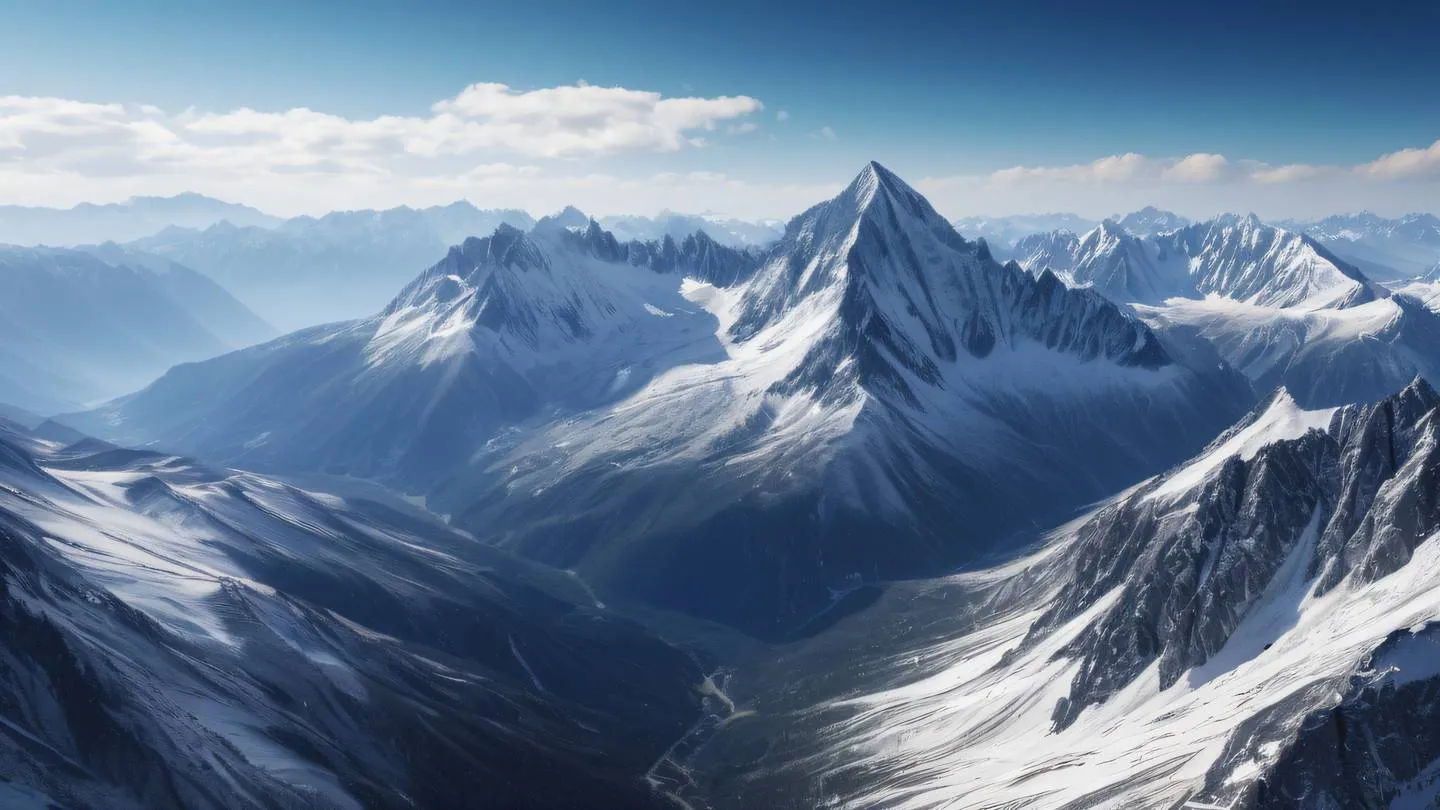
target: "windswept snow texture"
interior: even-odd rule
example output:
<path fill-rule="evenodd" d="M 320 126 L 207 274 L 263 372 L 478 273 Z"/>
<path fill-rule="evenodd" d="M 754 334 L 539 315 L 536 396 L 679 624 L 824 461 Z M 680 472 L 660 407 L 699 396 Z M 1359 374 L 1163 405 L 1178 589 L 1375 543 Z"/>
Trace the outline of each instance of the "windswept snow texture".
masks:
<path fill-rule="evenodd" d="M 507 227 L 456 248 L 373 318 L 301 333 L 212 362 L 182 367 L 135 396 L 71 422 L 123 443 L 158 445 L 246 467 L 344 473 L 389 481 L 492 542 L 562 568 L 575 568 L 608 600 L 632 600 L 725 622 L 765 638 L 800 632 L 862 582 L 938 572 L 1166 466 L 1203 445 L 1250 405 L 1249 384 L 1211 358 L 1195 363 L 1188 348 L 1176 355 L 1143 324 L 1100 296 L 993 261 L 983 247 L 963 240 L 916 192 L 873 163 L 842 194 L 790 222 L 784 239 L 762 256 L 720 245 L 702 234 L 678 242 L 622 243 L 574 210 L 543 220 L 528 234 Z"/>
<path fill-rule="evenodd" d="M 1440 797 L 1435 761 L 1440 760 L 1440 658 L 1434 628 L 1440 615 L 1440 395 L 1419 380 L 1381 403 L 1318 412 L 1302 410 L 1283 394 L 1229 431 L 1193 461 L 1131 489 L 1055 531 L 1038 551 L 1001 566 L 891 589 L 870 612 L 845 619 L 827 635 L 795 645 L 729 679 L 735 713 L 687 761 L 698 781 L 689 798 L 694 807 L 816 806 L 856 808 L 1175 808 L 1183 805 L 1253 808 L 1421 807 Z"/>
<path fill-rule="evenodd" d="M 1224 217 L 1157 237 L 1140 238 L 1110 220 L 1080 238 L 1065 231 L 1027 238 L 1017 247 L 1018 261 L 1034 273 L 1049 268 L 1075 283 L 1093 288 L 1115 302 L 1130 305 L 1147 324 L 1177 343 L 1207 342 L 1231 365 L 1245 374 L 1262 393 L 1284 386 L 1305 406 L 1320 407 L 1377 399 L 1399 390 L 1415 375 L 1440 379 L 1440 317 L 1419 298 L 1429 291 L 1416 284 L 1392 294 L 1306 236 L 1263 225 L 1252 217 Z"/>
<path fill-rule="evenodd" d="M 660 807 L 642 777 L 699 714 L 702 677 L 688 656 L 596 606 L 573 578 L 504 555 L 423 515 L 302 490 L 248 473 L 209 469 L 177 457 L 119 449 L 88 438 L 67 446 L 0 425 L 0 803 L 7 807 L 248 808 Z"/>

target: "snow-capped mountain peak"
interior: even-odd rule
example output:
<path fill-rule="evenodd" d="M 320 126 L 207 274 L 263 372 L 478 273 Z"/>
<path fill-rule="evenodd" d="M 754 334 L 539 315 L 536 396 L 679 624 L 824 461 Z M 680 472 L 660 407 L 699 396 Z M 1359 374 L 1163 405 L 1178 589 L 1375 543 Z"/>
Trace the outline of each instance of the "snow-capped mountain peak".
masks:
<path fill-rule="evenodd" d="M 1176 233 L 1171 243 L 1190 257 L 1191 272 L 1198 290 L 1264 306 L 1313 308 L 1353 306 L 1385 296 L 1384 290 L 1367 279 L 1359 270 L 1338 258 L 1308 236 L 1264 224 L 1254 213 L 1243 216 L 1227 215 Z"/>
<path fill-rule="evenodd" d="M 1119 225 L 1131 233 L 1143 236 L 1149 236 L 1176 231 L 1191 224 L 1189 219 L 1169 211 L 1162 210 L 1152 206 L 1148 206 L 1117 218 Z"/>
<path fill-rule="evenodd" d="M 588 215 L 572 205 L 564 208 L 560 211 L 542 218 L 535 224 L 535 230 L 540 231 L 559 229 L 582 231 L 588 227 L 592 220 Z"/>
<path fill-rule="evenodd" d="M 1157 235 L 1139 235 L 1114 220 L 1107 220 L 1074 242 L 1060 234 L 1026 239 L 1016 246 L 1024 265 L 1034 273 L 1042 267 L 1069 269 L 1076 284 L 1091 286 L 1118 302 L 1156 304 L 1172 297 L 1202 298 L 1208 294 L 1265 307 L 1308 309 L 1354 306 L 1387 296 L 1385 290 L 1306 235 L 1267 225 L 1253 213 L 1242 216 L 1231 214 Z"/>

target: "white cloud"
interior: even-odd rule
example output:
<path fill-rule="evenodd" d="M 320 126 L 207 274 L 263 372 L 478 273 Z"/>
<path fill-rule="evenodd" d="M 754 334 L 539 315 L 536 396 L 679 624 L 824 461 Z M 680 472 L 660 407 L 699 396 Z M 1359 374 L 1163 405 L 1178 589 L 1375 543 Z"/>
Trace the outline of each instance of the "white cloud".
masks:
<path fill-rule="evenodd" d="M 1212 182 L 1222 179 L 1229 167 L 1229 162 L 1220 154 L 1196 153 L 1186 156 L 1161 171 L 1162 179 L 1183 182 Z"/>
<path fill-rule="evenodd" d="M 1083 184 L 1191 183 L 1198 184 L 1240 183 L 1280 184 L 1310 181 L 1320 178 L 1345 176 L 1380 181 L 1440 178 L 1440 140 L 1426 148 L 1410 148 L 1387 154 L 1369 162 L 1349 167 L 1308 164 L 1272 165 L 1262 161 L 1250 160 L 1231 161 L 1219 154 L 1196 153 L 1176 158 L 1159 158 L 1130 153 L 1103 157 L 1088 163 L 1059 166 L 1018 166 L 999 170 L 988 174 L 989 183 L 999 186 L 1039 182 Z"/>
<path fill-rule="evenodd" d="M 1109 183 L 1130 181 L 1158 169 L 1152 160 L 1135 153 L 1104 157 L 1090 163 L 1053 167 L 1028 167 L 1020 166 L 999 170 L 990 175 L 992 182 L 1001 185 L 1037 181 L 1055 181 L 1073 183 Z"/>
<path fill-rule="evenodd" d="M 705 98 L 663 98 L 659 93 L 584 84 L 520 92 L 500 84 L 478 84 L 433 105 L 429 117 L 384 115 L 367 119 L 352 119 L 301 107 L 274 113 L 245 108 L 222 112 L 186 111 L 170 114 L 150 105 L 99 104 L 64 99 L 11 96 L 0 97 L 0 166 L 8 172 L 53 173 L 71 171 L 84 175 L 241 171 L 252 173 L 310 171 L 320 174 L 355 172 L 386 174 L 400 169 L 399 164 L 458 156 L 514 154 L 532 158 L 577 158 L 625 152 L 671 152 L 705 145 L 704 134 L 727 122 L 731 131 L 744 132 L 755 125 L 741 119 L 764 108 L 760 101 L 744 96 Z"/>
<path fill-rule="evenodd" d="M 1357 167 L 1357 171 L 1367 176 L 1382 179 L 1440 178 L 1440 139 L 1426 148 L 1409 148 L 1384 155 L 1374 161 Z"/>
<path fill-rule="evenodd" d="M 1307 164 L 1288 164 L 1274 167 L 1258 164 L 1250 171 L 1249 178 L 1257 183 L 1276 184 L 1293 183 L 1311 180 L 1322 176 L 1332 171 L 1326 167 Z"/>
<path fill-rule="evenodd" d="M 747 96 L 667 98 L 656 92 L 580 84 L 521 92 L 501 84 L 476 84 L 418 114 L 351 118 L 302 107 L 285 110 L 167 111 L 153 106 L 0 95 L 0 203 L 59 205 L 195 190 L 286 214 L 347 208 L 446 203 L 464 197 L 486 206 L 517 206 L 544 213 L 572 202 L 597 213 L 719 209 L 741 216 L 784 216 L 801 210 L 844 185 L 858 166 L 825 165 L 825 184 L 792 183 L 800 168 L 743 179 L 703 170 L 700 157 L 707 142 L 755 131 L 763 104 Z M 1434 208 L 1440 195 L 1439 141 L 1428 147 L 1399 150 L 1356 165 L 1273 164 L 1203 152 L 1162 158 L 1127 152 L 1069 165 L 1029 165 L 920 179 L 915 184 L 951 215 L 1070 210 L 1102 216 L 1152 203 L 1198 215 L 1233 209 L 1282 217 L 1366 207 L 1386 212 Z M 808 137 L 836 143 L 841 137 L 828 125 Z M 633 156 L 663 153 L 650 166 Z M 776 110 L 775 121 L 789 120 L 788 110 Z"/>
<path fill-rule="evenodd" d="M 1223 211 L 1256 211 L 1269 216 L 1305 216 L 1366 208 L 1394 213 L 1416 210 L 1435 210 L 1440 185 L 1440 141 L 1428 147 L 1400 150 L 1359 165 L 1273 164 L 1251 159 L 1232 160 L 1218 154 L 1196 153 L 1179 157 L 1151 157 L 1132 152 L 1106 156 L 1087 163 L 1053 166 L 1016 166 L 986 173 L 925 177 L 916 186 L 931 196 L 938 207 L 951 215 L 1024 213 L 1069 210 L 1096 217 L 1153 204 L 1172 207 L 1193 215 L 1207 215 Z"/>
<path fill-rule="evenodd" d="M 0 202 L 59 205 L 145 194 L 196 190 L 266 205 L 283 212 L 312 200 L 325 209 L 359 204 L 351 195 L 390 192 L 389 205 L 408 200 L 407 194 L 512 177 L 536 177 L 541 169 L 525 161 L 570 161 L 628 153 L 663 153 L 704 147 L 712 133 L 742 134 L 756 127 L 747 117 L 763 109 L 762 102 L 747 96 L 667 98 L 656 92 L 580 84 L 521 92 L 501 84 L 476 84 L 432 105 L 428 115 L 349 118 L 303 107 L 284 110 L 166 111 L 150 105 L 84 102 L 57 98 L 0 95 Z"/>

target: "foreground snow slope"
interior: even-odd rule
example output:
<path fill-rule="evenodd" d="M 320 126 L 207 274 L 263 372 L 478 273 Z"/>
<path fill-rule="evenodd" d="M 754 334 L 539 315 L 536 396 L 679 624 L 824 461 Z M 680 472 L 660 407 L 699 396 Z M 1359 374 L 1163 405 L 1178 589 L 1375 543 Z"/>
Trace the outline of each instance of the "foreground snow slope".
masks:
<path fill-rule="evenodd" d="M 177 457 L 117 449 L 94 440 L 51 441 L 0 425 L 0 804 L 34 800 L 39 806 L 233 808 L 646 807 L 653 799 L 641 777 L 699 713 L 699 674 L 688 657 L 601 608 L 573 578 L 507 557 L 425 517 L 297 489 L 253 474 L 210 469 Z"/>
<path fill-rule="evenodd" d="M 1055 532 L 1040 551 L 999 567 L 891 590 L 872 611 L 737 675 L 729 685 L 737 710 L 690 762 L 700 777 L 693 804 L 719 807 L 1175 808 L 1185 801 L 1236 807 L 1428 806 L 1439 797 L 1440 650 L 1434 629 L 1440 617 L 1440 395 L 1420 380 L 1375 405 L 1306 412 L 1284 393 L 1227 433 L 1196 459 L 1121 494 Z"/>

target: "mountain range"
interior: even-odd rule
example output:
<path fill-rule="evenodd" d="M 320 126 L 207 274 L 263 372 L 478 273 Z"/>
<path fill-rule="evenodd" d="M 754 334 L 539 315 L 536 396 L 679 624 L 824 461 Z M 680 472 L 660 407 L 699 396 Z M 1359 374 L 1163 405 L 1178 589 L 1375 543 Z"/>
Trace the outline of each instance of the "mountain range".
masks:
<path fill-rule="evenodd" d="M 655 807 L 724 808 L 1312 808 L 1428 806 L 1440 798 L 1440 393 L 1440 322 L 1429 281 L 1377 279 L 1318 234 L 1232 214 L 1194 222 L 1154 207 L 1093 223 L 1065 215 L 954 225 L 893 172 L 869 162 L 842 191 L 766 234 L 713 216 L 595 219 L 571 206 L 541 218 L 459 205 L 169 230 L 136 241 L 0 251 L 1 374 L 52 396 L 0 409 L 0 807 L 243 808 Z M 96 405 L 87 391 L 120 388 L 127 368 L 138 389 Z"/>
<path fill-rule="evenodd" d="M 279 223 L 280 219 L 243 205 L 226 202 L 194 193 L 187 193 L 171 197 L 133 197 L 124 202 L 104 204 L 83 203 L 68 209 L 6 205 L 0 205 L 0 244 L 70 246 L 108 241 L 123 242 L 149 236 L 167 227 L 204 228 L 223 221 L 240 226 L 268 227 Z"/>
<path fill-rule="evenodd" d="M 677 241 L 698 232 L 703 232 L 720 243 L 733 247 L 765 247 L 779 239 L 784 233 L 784 222 L 771 220 L 749 221 L 714 214 L 690 215 L 667 211 L 663 211 L 654 217 L 634 216 L 607 216 L 599 218 L 598 223 L 622 241 L 661 241 L 667 236 Z"/>
<path fill-rule="evenodd" d="M 1070 283 L 1094 289 L 1114 301 L 1131 306 L 1147 324 L 1178 341 L 1198 340 L 1218 351 L 1230 365 L 1245 373 L 1262 393 L 1283 385 L 1303 404 L 1312 407 L 1371 400 L 1398 390 L 1418 374 L 1434 379 L 1440 372 L 1440 315 L 1419 298 L 1388 290 L 1309 236 L 1267 225 L 1254 216 L 1226 216 L 1156 236 L 1138 237 L 1109 219 L 1081 237 L 1067 231 L 1024 238 L 1016 247 L 1020 263 L 1036 273 L 1047 269 L 1063 274 Z"/>
<path fill-rule="evenodd" d="M 566 213 L 527 232 L 507 226 L 457 247 L 374 317 L 300 332 L 214 361 L 178 367 L 143 391 L 67 422 L 126 445 L 161 446 L 256 470 L 363 475 L 410 493 L 500 546 L 560 567 L 577 569 L 602 595 L 712 618 L 766 638 L 795 633 L 865 582 L 931 571 L 985 554 L 1010 533 L 1030 529 L 1191 453 L 1250 406 L 1246 380 L 1191 348 L 1172 345 L 1103 297 L 994 261 L 981 245 L 964 241 L 916 192 L 873 163 L 840 195 L 791 221 L 782 240 L 762 255 L 724 247 L 702 236 L 687 239 L 671 261 L 651 243 L 621 243 L 594 223 L 581 231 Z"/>
<path fill-rule="evenodd" d="M 1317 219 L 1283 219 L 1266 223 L 1293 233 L 1303 233 L 1318 242 L 1343 261 L 1359 268 L 1370 278 L 1383 283 L 1403 282 L 1424 275 L 1440 262 L 1440 218 L 1428 213 L 1414 213 L 1392 218 L 1382 217 L 1369 211 L 1353 214 L 1339 214 Z M 960 232 L 970 238 L 984 238 L 1001 258 L 1021 258 L 1016 245 L 1027 237 L 1063 231 L 1079 234 L 1088 232 L 1103 223 L 1073 214 L 1055 214 L 959 218 L 953 223 Z M 1135 236 L 1150 237 L 1183 229 L 1195 222 L 1175 213 L 1148 206 L 1124 215 L 1117 214 L 1106 220 Z"/>
<path fill-rule="evenodd" d="M 202 229 L 172 227 L 130 243 L 130 247 L 192 267 L 216 280 L 268 321 L 285 330 L 343 320 L 374 312 L 413 274 L 414 268 L 428 265 L 470 234 L 490 232 L 502 222 L 528 228 L 535 222 L 521 210 L 486 211 L 463 202 L 425 209 L 398 208 L 381 211 L 338 211 L 318 218 L 298 217 L 275 224 L 242 226 L 223 221 Z"/>
<path fill-rule="evenodd" d="M 1318 220 L 1283 223 L 1287 226 L 1307 232 L 1339 255 L 1359 266 L 1369 275 L 1383 281 L 1397 281 L 1421 275 L 1440 261 L 1440 218 L 1428 213 L 1415 213 L 1396 218 L 1381 217 L 1370 212 L 1330 216 Z"/>
<path fill-rule="evenodd" d="M 146 383 L 174 364 L 218 355 L 274 336 L 276 332 L 208 278 L 181 265 L 127 251 L 113 244 L 79 250 L 0 247 L 0 401 L 46 414 L 113 397 Z"/>

